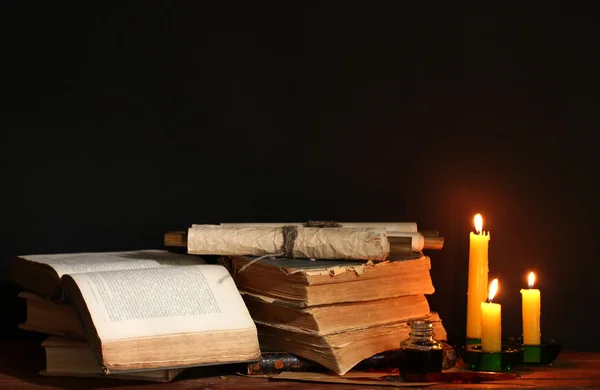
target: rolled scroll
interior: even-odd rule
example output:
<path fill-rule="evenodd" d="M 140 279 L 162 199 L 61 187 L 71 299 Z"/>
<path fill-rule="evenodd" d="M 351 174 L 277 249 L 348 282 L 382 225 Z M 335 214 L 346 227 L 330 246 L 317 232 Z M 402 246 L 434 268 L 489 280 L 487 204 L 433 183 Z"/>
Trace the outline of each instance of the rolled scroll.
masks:
<path fill-rule="evenodd" d="M 388 256 L 390 251 L 390 245 L 384 229 L 368 228 L 361 229 L 355 228 L 327 228 L 297 227 L 297 235 L 293 243 L 292 255 L 299 258 L 322 259 L 370 260 L 379 261 L 385 260 Z M 283 250 L 284 238 L 283 228 L 277 227 L 228 227 L 217 225 L 194 225 L 188 229 L 187 248 L 189 254 L 238 255 L 262 256 L 270 254 L 281 254 Z"/>
<path fill-rule="evenodd" d="M 388 237 L 408 237 L 412 238 L 412 251 L 417 252 L 421 252 L 425 247 L 425 240 L 422 234 L 418 232 L 416 223 L 410 222 L 340 222 L 341 227 L 346 228 L 356 228 L 360 229 L 373 228 L 384 229 Z M 220 226 L 227 227 L 235 227 L 239 228 L 246 227 L 281 227 L 285 225 L 291 225 L 299 227 L 303 227 L 304 223 L 295 222 L 293 223 L 221 223 Z M 192 225 L 192 227 L 197 226 L 201 226 L 199 225 Z"/>

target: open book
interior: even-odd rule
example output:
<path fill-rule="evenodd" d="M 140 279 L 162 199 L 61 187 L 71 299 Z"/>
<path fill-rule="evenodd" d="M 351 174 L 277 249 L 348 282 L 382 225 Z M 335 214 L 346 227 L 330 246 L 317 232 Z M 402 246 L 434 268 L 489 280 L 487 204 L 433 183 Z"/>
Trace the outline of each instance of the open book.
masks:
<path fill-rule="evenodd" d="M 177 368 L 200 365 L 252 361 L 260 356 L 256 328 L 240 295 L 227 269 L 220 265 L 208 265 L 200 257 L 172 253 L 162 250 L 141 250 L 143 251 L 81 253 L 23 256 L 17 257 L 10 266 L 10 278 L 29 291 L 21 295 L 27 302 L 28 312 L 34 315 L 22 325 L 34 331 L 74 337 L 81 332 L 73 323 L 73 317 L 78 321 L 82 333 L 89 342 L 101 368 L 105 373 Z M 49 298 L 63 297 L 71 306 L 72 313 L 63 305 L 54 305 Z M 43 319 L 55 318 L 58 313 L 63 313 L 64 321 L 47 322 Z"/>
<path fill-rule="evenodd" d="M 179 368 L 202 365 L 255 361 L 260 357 L 256 327 L 227 269 L 220 265 L 201 264 L 178 267 L 164 267 L 66 274 L 62 276 L 61 280 L 95 354 L 105 373 L 131 372 L 141 370 Z"/>
<path fill-rule="evenodd" d="M 9 264 L 6 273 L 6 277 L 29 291 L 36 293 L 42 296 L 57 299 L 62 297 L 62 289 L 60 277 L 65 274 L 69 274 L 115 270 L 152 268 L 198 264 L 205 264 L 204 260 L 197 256 L 177 254 L 162 250 L 138 250 L 136 251 L 77 253 L 59 254 L 49 254 L 18 256 Z"/>

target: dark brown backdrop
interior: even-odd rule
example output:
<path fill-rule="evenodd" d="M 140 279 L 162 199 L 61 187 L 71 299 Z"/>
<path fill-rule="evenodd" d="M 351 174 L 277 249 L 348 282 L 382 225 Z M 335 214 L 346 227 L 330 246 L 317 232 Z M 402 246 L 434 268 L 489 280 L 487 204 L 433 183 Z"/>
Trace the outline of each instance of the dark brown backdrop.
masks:
<path fill-rule="evenodd" d="M 163 232 L 195 223 L 322 219 L 365 221 L 416 220 L 422 228 L 439 229 L 447 241 L 442 252 L 431 252 L 436 293 L 431 298 L 432 307 L 440 312 L 452 336 L 464 334 L 469 233 L 475 212 L 484 214 L 485 229 L 490 231 L 490 273 L 499 279 L 505 337 L 520 333 L 520 293 L 527 271 L 536 270 L 542 292 L 542 329 L 544 337 L 562 340 L 568 349 L 600 349 L 600 342 L 581 331 L 581 320 L 600 321 L 595 305 L 597 298 L 598 250 L 594 231 L 598 215 L 596 146 L 590 134 L 598 125 L 596 30 L 589 10 L 552 3 L 480 8 L 451 5 L 422 6 L 376 3 L 360 8 L 330 3 L 313 7 L 303 4 L 232 5 L 218 10 L 178 3 L 175 7 L 149 2 L 118 8 L 103 5 L 73 7 L 52 3 L 35 8 L 19 3 L 3 4 L 4 55 L 1 151 L 3 191 L 1 264 L 5 265 L 15 254 L 130 249 L 161 247 Z M 22 309 L 14 297 L 15 290 L 6 284 L 1 289 L 10 314 L 2 319 L 2 333 L 12 337 Z"/>

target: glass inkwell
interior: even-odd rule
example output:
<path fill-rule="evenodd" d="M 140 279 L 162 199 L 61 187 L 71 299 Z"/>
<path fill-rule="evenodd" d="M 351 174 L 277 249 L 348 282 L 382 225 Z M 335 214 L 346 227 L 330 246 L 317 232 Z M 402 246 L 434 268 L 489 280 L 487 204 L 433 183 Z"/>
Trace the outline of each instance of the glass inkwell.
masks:
<path fill-rule="evenodd" d="M 443 355 L 443 343 L 435 340 L 433 322 L 425 320 L 414 320 L 409 322 L 410 328 L 409 338 L 405 339 L 400 343 L 399 354 L 399 367 L 400 375 L 421 374 L 434 373 L 442 371 Z"/>

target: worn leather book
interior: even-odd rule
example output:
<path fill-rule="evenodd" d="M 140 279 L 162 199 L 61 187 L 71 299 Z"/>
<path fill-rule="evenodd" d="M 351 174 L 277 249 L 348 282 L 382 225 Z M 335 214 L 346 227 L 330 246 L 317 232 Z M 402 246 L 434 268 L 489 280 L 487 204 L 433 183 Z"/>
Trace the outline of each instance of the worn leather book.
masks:
<path fill-rule="evenodd" d="M 277 325 L 257 322 L 260 345 L 263 350 L 276 351 L 285 351 L 314 362 L 338 374 L 343 375 L 365 359 L 386 351 L 398 348 L 400 342 L 409 336 L 410 327 L 405 321 L 344 331 L 325 335 L 319 335 L 314 332 L 300 331 L 281 324 Z M 447 334 L 437 313 L 431 313 L 422 319 L 433 321 L 436 339 L 442 341 L 447 340 Z"/>
<path fill-rule="evenodd" d="M 351 262 L 340 260 L 328 260 L 312 261 L 304 259 L 265 258 L 248 266 L 240 272 L 242 268 L 252 261 L 253 257 L 243 256 L 229 256 L 220 258 L 221 263 L 228 267 L 239 289 L 246 292 L 292 303 L 301 307 L 307 307 L 347 302 L 358 302 L 412 295 L 433 294 L 434 289 L 430 273 L 430 258 L 420 253 L 415 253 L 408 259 L 396 261 L 372 262 Z"/>
<path fill-rule="evenodd" d="M 275 374 L 283 372 L 327 372 L 328 370 L 322 366 L 314 362 L 287 352 L 275 352 L 263 351 L 259 360 L 247 364 L 247 375 L 254 375 Z M 363 360 L 353 367 L 351 371 L 379 372 L 398 373 L 401 362 L 399 349 L 394 349 L 374 355 Z M 455 367 L 457 357 L 455 349 L 451 345 L 444 343 L 443 352 L 443 363 L 442 368 L 445 370 Z"/>
<path fill-rule="evenodd" d="M 26 309 L 26 317 L 24 322 L 19 324 L 19 328 L 25 330 L 40 333 L 65 337 L 71 339 L 86 340 L 85 334 L 73 308 L 69 303 L 57 302 L 30 292 L 21 292 L 18 296 L 25 301 Z"/>
<path fill-rule="evenodd" d="M 289 302 L 252 294 L 242 291 L 242 295 L 252 317 L 256 321 L 275 325 L 280 324 L 303 331 L 310 331 L 320 335 L 324 335 L 350 329 L 372 326 L 424 317 L 430 313 L 430 307 L 425 295 L 421 294 L 382 299 L 305 307 Z"/>
<path fill-rule="evenodd" d="M 46 359 L 45 369 L 40 372 L 41 375 L 48 376 L 87 377 L 96 377 L 113 379 L 134 380 L 142 380 L 156 382 L 168 382 L 172 380 L 184 370 L 180 369 L 169 369 L 159 370 L 139 371 L 132 373 L 106 375 L 97 361 L 89 343 L 82 341 L 77 341 L 55 336 L 50 336 L 41 343 L 45 351 Z"/>

